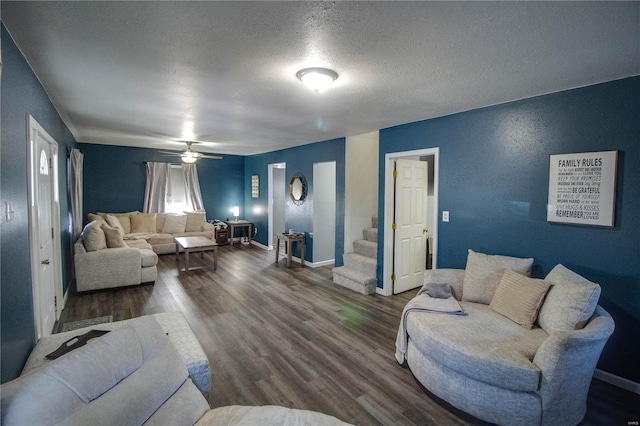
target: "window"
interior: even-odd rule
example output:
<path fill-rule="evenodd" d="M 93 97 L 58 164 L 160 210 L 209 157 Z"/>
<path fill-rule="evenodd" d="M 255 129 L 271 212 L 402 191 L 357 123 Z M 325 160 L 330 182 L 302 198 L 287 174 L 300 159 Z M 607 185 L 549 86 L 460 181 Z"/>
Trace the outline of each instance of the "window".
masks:
<path fill-rule="evenodd" d="M 169 173 L 170 196 L 166 197 L 165 212 L 170 213 L 181 213 L 192 210 L 188 207 L 186 192 L 184 175 L 180 165 L 171 165 Z"/>

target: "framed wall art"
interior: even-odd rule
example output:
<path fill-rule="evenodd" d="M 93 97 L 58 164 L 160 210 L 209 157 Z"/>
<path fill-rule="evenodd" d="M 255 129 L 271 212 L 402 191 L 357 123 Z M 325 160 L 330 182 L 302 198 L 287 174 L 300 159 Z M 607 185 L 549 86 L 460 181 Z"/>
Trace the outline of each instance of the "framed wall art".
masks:
<path fill-rule="evenodd" d="M 252 175 L 251 182 L 252 194 L 252 198 L 259 198 L 259 175 Z"/>
<path fill-rule="evenodd" d="M 602 151 L 596 152 L 550 155 L 548 204 L 547 205 L 547 221 L 560 223 L 603 226 L 613 227 L 615 215 L 615 195 L 618 151 Z"/>

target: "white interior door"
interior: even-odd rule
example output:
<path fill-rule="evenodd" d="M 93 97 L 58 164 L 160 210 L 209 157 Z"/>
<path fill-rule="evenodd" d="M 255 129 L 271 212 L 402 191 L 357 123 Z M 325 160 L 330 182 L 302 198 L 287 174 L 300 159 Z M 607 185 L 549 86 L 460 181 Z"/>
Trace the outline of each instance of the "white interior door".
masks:
<path fill-rule="evenodd" d="M 35 186 L 37 194 L 36 205 L 39 256 L 37 260 L 39 264 L 37 303 L 43 335 L 51 334 L 55 320 L 55 287 L 54 276 L 52 211 L 51 207 L 52 197 L 52 190 L 49 145 L 42 137 L 36 136 L 36 150 L 39 163 Z"/>
<path fill-rule="evenodd" d="M 57 144 L 35 121 L 30 119 L 30 150 L 31 154 L 30 163 L 30 195 L 31 207 L 30 211 L 32 282 L 33 288 L 34 314 L 36 325 L 37 339 L 51 334 L 57 317 L 56 304 L 59 286 L 61 291 L 61 272 L 59 246 L 59 226 L 56 225 L 59 217 L 56 187 L 57 166 L 56 168 Z"/>
<path fill-rule="evenodd" d="M 394 241 L 394 294 L 406 291 L 422 285 L 425 268 L 427 221 L 427 163 L 422 161 L 398 159 L 396 163 L 395 194 L 395 221 L 396 226 Z"/>

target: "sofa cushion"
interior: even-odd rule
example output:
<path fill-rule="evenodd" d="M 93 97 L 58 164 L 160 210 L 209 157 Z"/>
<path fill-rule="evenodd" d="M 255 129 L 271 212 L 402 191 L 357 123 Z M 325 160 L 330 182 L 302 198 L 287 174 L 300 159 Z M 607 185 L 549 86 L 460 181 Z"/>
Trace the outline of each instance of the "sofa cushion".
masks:
<path fill-rule="evenodd" d="M 123 228 L 118 218 L 112 215 L 108 214 L 105 215 L 105 220 L 107 224 L 111 227 L 116 229 L 120 232 L 123 237 L 125 233 Z"/>
<path fill-rule="evenodd" d="M 466 301 L 489 304 L 491 301 L 505 269 L 509 269 L 522 275 L 526 276 L 530 276 L 534 258 L 520 258 L 498 255 L 488 255 L 468 250 L 468 255 L 463 286 L 462 300 Z"/>
<path fill-rule="evenodd" d="M 153 246 L 155 245 L 164 244 L 173 244 L 174 242 L 174 237 L 172 234 L 160 233 L 149 238 L 148 243 Z"/>
<path fill-rule="evenodd" d="M 105 249 L 107 248 L 106 238 L 101 226 L 105 221 L 92 221 L 84 227 L 82 232 L 82 236 L 85 248 L 87 252 L 95 251 Z"/>
<path fill-rule="evenodd" d="M 482 304 L 467 302 L 460 302 L 468 316 L 459 316 L 420 312 L 409 313 L 407 317 L 407 330 L 409 338 L 422 354 L 455 371 L 477 380 L 497 386 L 518 391 L 536 391 L 539 385 L 540 370 L 532 361 L 538 349 L 549 335 L 541 328 L 525 329 L 514 322 L 495 312 L 488 306 Z"/>
<path fill-rule="evenodd" d="M 131 233 L 156 233 L 156 213 L 138 213 L 138 214 L 131 216 Z"/>
<path fill-rule="evenodd" d="M 129 239 L 125 240 L 126 247 L 127 246 L 132 248 L 145 249 L 151 249 L 152 247 L 146 240 L 141 238 L 142 239 Z"/>
<path fill-rule="evenodd" d="M 317 425 L 330 426 L 348 426 L 349 424 L 341 421 L 335 417 L 319 412 L 289 408 L 281 406 L 268 406 L 226 406 L 216 408 L 205 413 L 202 417 L 196 424 L 196 426 L 231 425 L 246 425 L 279 426 L 283 425 L 292 426 Z"/>
<path fill-rule="evenodd" d="M 184 232 L 197 232 L 202 231 L 202 227 L 206 220 L 206 215 L 202 212 L 189 212 L 185 215 L 187 215 L 187 219 Z"/>
<path fill-rule="evenodd" d="M 138 211 L 131 211 L 133 212 L 121 213 L 108 213 L 100 212 L 97 214 L 106 218 L 107 215 L 111 215 L 117 218 L 121 225 L 123 230 L 124 234 L 128 234 L 132 232 L 131 229 L 131 217 L 138 214 Z"/>
<path fill-rule="evenodd" d="M 184 233 L 185 231 L 188 216 L 186 215 L 166 214 L 164 224 L 161 233 L 168 234 L 177 234 Z"/>
<path fill-rule="evenodd" d="M 97 221 L 105 221 L 105 217 L 101 215 L 97 214 L 90 213 L 86 216 L 88 217 L 88 222 Z"/>
<path fill-rule="evenodd" d="M 126 246 L 124 242 L 123 237 L 121 230 L 109 226 L 106 222 L 102 222 L 101 228 L 104 233 L 106 240 L 107 248 L 113 248 L 124 247 Z"/>
<path fill-rule="evenodd" d="M 546 277 L 552 284 L 546 299 L 540 310 L 538 322 L 543 329 L 550 333 L 554 331 L 569 331 L 583 328 L 595 311 L 600 296 L 601 290 L 599 285 L 588 280 L 560 264 L 558 264 Z"/>
<path fill-rule="evenodd" d="M 525 277 L 510 270 L 506 270 L 497 288 L 493 298 L 490 304 L 490 308 L 528 329 L 531 329 L 537 318 L 539 310 L 546 295 L 551 283 L 547 281 Z"/>
<path fill-rule="evenodd" d="M 141 249 L 142 256 L 141 259 L 141 266 L 143 267 L 147 267 L 156 266 L 158 262 L 158 257 L 156 253 L 151 249 Z"/>

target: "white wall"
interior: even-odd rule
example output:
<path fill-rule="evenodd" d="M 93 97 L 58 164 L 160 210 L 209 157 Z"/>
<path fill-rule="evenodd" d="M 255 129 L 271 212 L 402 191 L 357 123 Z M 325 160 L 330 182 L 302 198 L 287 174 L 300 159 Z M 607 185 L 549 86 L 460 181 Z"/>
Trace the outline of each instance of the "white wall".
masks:
<path fill-rule="evenodd" d="M 353 240 L 362 239 L 362 228 L 371 227 L 371 216 L 377 215 L 378 207 L 378 172 L 379 132 L 376 131 L 346 138 L 345 165 L 345 198 L 344 249 L 345 253 L 353 252 Z"/>
<path fill-rule="evenodd" d="M 313 254 L 312 259 L 313 263 L 333 261 L 335 257 L 335 227 L 336 205 L 336 161 L 330 162 L 313 163 Z"/>

